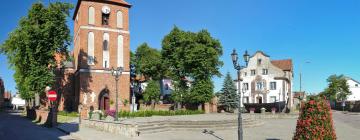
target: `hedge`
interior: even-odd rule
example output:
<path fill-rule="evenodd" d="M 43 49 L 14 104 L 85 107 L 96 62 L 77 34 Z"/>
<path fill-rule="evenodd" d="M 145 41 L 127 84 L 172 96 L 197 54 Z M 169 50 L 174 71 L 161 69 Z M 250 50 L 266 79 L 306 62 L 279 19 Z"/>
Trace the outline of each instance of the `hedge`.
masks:
<path fill-rule="evenodd" d="M 285 107 L 285 103 L 283 100 L 282 102 L 268 103 L 244 103 L 244 105 L 247 111 L 250 112 L 250 109 L 253 108 L 254 108 L 256 113 L 260 113 L 261 112 L 261 108 L 265 108 L 267 112 L 271 112 L 272 108 L 275 108 L 279 113 L 279 103 L 280 105 L 280 111 L 284 109 Z"/>

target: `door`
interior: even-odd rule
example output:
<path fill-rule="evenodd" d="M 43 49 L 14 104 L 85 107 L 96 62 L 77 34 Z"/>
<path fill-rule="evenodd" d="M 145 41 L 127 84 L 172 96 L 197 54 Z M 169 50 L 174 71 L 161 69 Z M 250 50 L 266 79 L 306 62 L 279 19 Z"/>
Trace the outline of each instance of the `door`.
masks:
<path fill-rule="evenodd" d="M 108 97 L 104 97 L 104 101 L 103 104 L 104 102 L 103 109 L 105 110 L 109 110 L 110 109 L 110 105 L 109 98 Z"/>
<path fill-rule="evenodd" d="M 260 104 L 262 104 L 262 97 L 258 96 L 260 97 L 257 97 L 257 102 Z"/>

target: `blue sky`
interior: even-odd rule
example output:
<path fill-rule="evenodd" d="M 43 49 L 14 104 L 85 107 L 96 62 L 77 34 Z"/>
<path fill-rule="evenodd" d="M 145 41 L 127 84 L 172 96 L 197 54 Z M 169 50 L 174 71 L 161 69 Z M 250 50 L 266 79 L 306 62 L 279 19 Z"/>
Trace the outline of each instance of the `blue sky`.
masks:
<path fill-rule="evenodd" d="M 360 63 L 359 59 L 360 47 L 360 1 L 356 0 L 346 0 L 348 1 L 336 0 L 331 1 L 325 0 L 282 0 L 227 0 L 226 1 L 212 0 L 126 0 L 133 5 L 130 11 L 130 16 L 131 50 L 135 50 L 137 46 L 144 42 L 155 48 L 161 48 L 161 40 L 175 25 L 185 30 L 194 31 L 198 31 L 202 29 L 207 29 L 213 37 L 219 39 L 223 45 L 224 54 L 221 58 L 225 65 L 220 69 L 223 74 L 230 72 L 235 78 L 235 72 L 229 55 L 234 47 L 241 53 L 247 50 L 251 53 L 261 50 L 270 55 L 272 59 L 285 59 L 289 58 L 293 59 L 295 73 L 293 89 L 299 90 L 299 71 L 303 72 L 303 88 L 308 92 L 320 92 L 327 86 L 326 79 L 330 74 L 344 74 L 357 80 L 360 80 Z M 0 42 L 4 41 L 9 33 L 16 27 L 18 22 L 21 17 L 26 15 L 30 5 L 38 0 L 14 0 L 12 1 L 5 1 L 0 6 L 0 26 Z M 0 55 L 0 75 L 5 82 L 5 88 L 14 92 L 16 86 L 12 76 L 14 72 L 8 69 L 7 61 L 5 56 Z M 223 80 L 223 78 L 214 78 L 215 91 L 220 90 Z M 73 29 L 73 23 L 69 17 L 69 23 L 70 29 Z M 76 4 L 76 0 L 62 0 L 64 1 Z M 44 0 L 45 3 L 56 0 Z"/>

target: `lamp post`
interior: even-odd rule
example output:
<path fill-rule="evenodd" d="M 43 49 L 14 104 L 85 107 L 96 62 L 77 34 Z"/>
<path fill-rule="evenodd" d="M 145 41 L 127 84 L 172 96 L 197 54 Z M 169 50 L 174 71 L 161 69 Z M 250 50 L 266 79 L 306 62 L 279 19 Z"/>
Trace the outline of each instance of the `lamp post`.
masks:
<path fill-rule="evenodd" d="M 122 68 L 124 67 L 118 67 L 116 68 L 117 69 L 113 68 L 111 70 L 112 77 L 113 76 L 115 77 L 116 85 L 116 100 L 115 105 L 116 103 L 115 112 L 115 121 L 118 121 L 118 82 L 121 75 L 124 69 Z"/>
<path fill-rule="evenodd" d="M 240 100 L 242 99 L 240 91 L 241 87 L 240 80 L 241 82 L 241 69 L 247 67 L 249 60 L 249 55 L 246 50 L 245 53 L 243 56 L 244 59 L 246 63 L 246 66 L 240 66 L 240 64 L 238 62 L 238 54 L 237 54 L 235 49 L 234 49 L 231 55 L 232 61 L 233 61 L 234 69 L 238 71 L 237 72 L 238 90 L 237 91 L 239 100 L 238 109 L 238 140 L 243 140 L 243 134 L 242 123 L 241 106 L 242 101 Z"/>

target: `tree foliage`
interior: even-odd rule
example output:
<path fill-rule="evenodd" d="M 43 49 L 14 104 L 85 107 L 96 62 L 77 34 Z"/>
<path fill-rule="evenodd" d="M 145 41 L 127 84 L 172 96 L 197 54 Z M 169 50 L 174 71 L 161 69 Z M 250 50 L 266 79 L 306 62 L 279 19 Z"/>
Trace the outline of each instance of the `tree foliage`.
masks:
<path fill-rule="evenodd" d="M 337 100 L 342 101 L 347 99 L 347 96 L 351 94 L 351 92 L 349 89 L 349 84 L 348 86 L 347 81 L 345 77 L 346 76 L 340 75 L 332 75 L 327 79 L 328 85 L 328 86 L 325 90 L 323 94 L 329 99 L 332 100 Z"/>
<path fill-rule="evenodd" d="M 146 89 L 143 94 L 144 101 L 149 103 L 150 101 L 154 106 L 155 104 L 155 103 L 159 101 L 160 97 L 160 87 L 159 82 L 152 80 L 150 80 L 147 85 Z"/>
<path fill-rule="evenodd" d="M 163 75 L 164 68 L 162 63 L 161 52 L 156 49 L 149 47 L 147 43 L 143 43 L 137 48 L 135 56 L 136 58 L 136 70 L 140 73 L 142 74 L 148 79 L 160 80 L 164 74 Z"/>
<path fill-rule="evenodd" d="M 196 33 L 192 32 L 187 32 L 182 30 L 175 26 L 172 31 L 167 35 L 164 38 L 162 42 L 162 48 L 161 55 L 162 53 L 163 62 L 169 70 L 171 78 L 175 81 L 176 90 L 173 96 L 177 96 L 173 99 L 179 99 L 177 94 L 181 94 L 185 100 L 191 103 L 202 103 L 210 101 L 213 95 L 213 84 L 211 80 L 212 76 L 221 76 L 219 69 L 224 63 L 218 58 L 222 55 L 222 47 L 220 43 L 217 39 L 212 38 L 209 32 L 205 30 L 202 30 Z M 187 84 L 187 80 L 192 79 L 193 82 L 190 90 Z"/>
<path fill-rule="evenodd" d="M 16 29 L 10 33 L 7 39 L 0 47 L 2 53 L 6 55 L 8 59 L 10 68 L 11 68 L 15 71 L 14 78 L 17 85 L 17 88 L 22 98 L 27 99 L 33 98 L 35 93 L 43 93 L 46 86 L 52 86 L 54 83 L 54 73 L 49 68 L 55 67 L 55 63 L 54 56 L 56 52 L 63 55 L 67 55 L 68 53 L 67 49 L 71 42 L 70 30 L 66 24 L 67 20 L 66 20 L 69 15 L 69 11 L 73 6 L 68 3 L 59 3 L 61 2 L 50 3 L 47 7 L 39 2 L 33 4 L 29 11 L 27 16 L 23 17 L 20 21 Z"/>
<path fill-rule="evenodd" d="M 233 110 L 237 108 L 238 108 L 238 101 L 239 101 L 238 97 L 236 93 L 237 90 L 235 85 L 231 77 L 229 71 L 226 75 L 225 80 L 224 78 L 223 86 L 221 90 L 217 95 L 219 99 L 219 100 L 218 104 L 225 107 L 229 111 Z"/>

